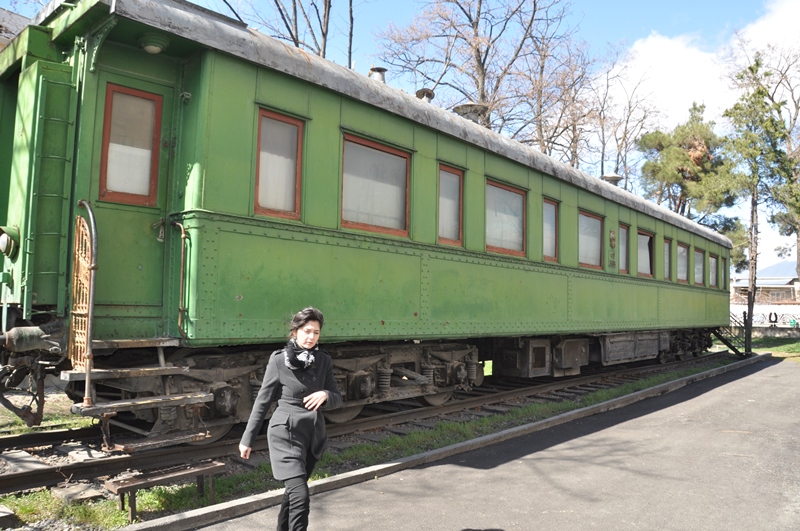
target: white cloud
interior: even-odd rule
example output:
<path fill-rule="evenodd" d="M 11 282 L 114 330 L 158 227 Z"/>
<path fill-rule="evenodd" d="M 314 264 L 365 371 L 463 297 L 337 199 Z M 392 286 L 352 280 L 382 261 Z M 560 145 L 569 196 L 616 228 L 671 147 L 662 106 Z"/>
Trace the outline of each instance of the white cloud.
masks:
<path fill-rule="evenodd" d="M 795 46 L 800 44 L 800 34 L 797 30 L 797 22 L 800 18 L 800 3 L 796 0 L 774 0 L 765 4 L 766 14 L 742 29 L 742 34 L 757 48 L 763 48 L 768 45 L 785 46 Z"/>
<path fill-rule="evenodd" d="M 631 48 L 632 58 L 629 76 L 630 81 L 643 79 L 643 93 L 650 95 L 655 105 L 662 113 L 661 126 L 670 129 L 688 118 L 688 112 L 693 102 L 706 105 L 706 118 L 715 121 L 729 105 L 735 101 L 735 95 L 731 94 L 727 82 L 723 79 L 724 70 L 721 64 L 717 61 L 716 54 L 702 51 L 693 36 L 687 35 L 670 38 L 654 32 L 645 39 L 637 40 Z"/>

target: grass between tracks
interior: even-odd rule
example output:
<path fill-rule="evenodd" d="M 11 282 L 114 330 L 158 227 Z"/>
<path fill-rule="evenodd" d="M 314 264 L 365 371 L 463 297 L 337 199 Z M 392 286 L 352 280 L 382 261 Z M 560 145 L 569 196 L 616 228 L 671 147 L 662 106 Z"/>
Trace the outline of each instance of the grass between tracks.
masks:
<path fill-rule="evenodd" d="M 596 404 L 707 370 L 708 366 L 665 373 L 610 389 L 590 393 L 576 400 L 553 403 L 538 403 L 516 408 L 506 413 L 462 422 L 440 421 L 434 429 L 424 430 L 401 436 L 391 435 L 376 443 L 357 444 L 341 450 L 329 450 L 318 464 L 311 480 L 319 479 L 447 446 Z M 54 519 L 94 529 L 114 529 L 127 525 L 127 513 L 119 510 L 117 500 L 105 500 L 77 505 L 67 505 L 52 497 L 48 490 L 33 493 L 0 497 L 0 503 L 13 511 L 23 523 Z M 137 495 L 137 511 L 147 519 L 206 506 L 209 499 L 197 497 L 196 485 L 192 484 L 161 487 L 140 491 Z M 272 478 L 270 465 L 265 464 L 250 472 L 215 478 L 215 490 L 218 501 L 225 501 L 280 488 L 283 484 Z M 753 344 L 760 351 L 774 350 L 773 356 L 791 358 L 800 362 L 800 342 L 769 339 Z M 726 365 L 734 359 L 719 361 L 718 366 Z"/>

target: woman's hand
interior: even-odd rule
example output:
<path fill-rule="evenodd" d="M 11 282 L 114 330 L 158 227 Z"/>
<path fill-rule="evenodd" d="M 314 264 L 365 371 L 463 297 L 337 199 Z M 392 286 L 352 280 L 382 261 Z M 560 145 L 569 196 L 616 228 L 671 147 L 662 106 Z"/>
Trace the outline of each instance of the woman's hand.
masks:
<path fill-rule="evenodd" d="M 240 443 L 239 447 L 241 458 L 245 459 L 249 459 L 252 449 L 253 448 L 245 446 L 241 444 Z"/>
<path fill-rule="evenodd" d="M 314 411 L 318 410 L 327 400 L 327 391 L 321 390 L 304 397 L 303 402 L 304 407 L 309 410 Z"/>

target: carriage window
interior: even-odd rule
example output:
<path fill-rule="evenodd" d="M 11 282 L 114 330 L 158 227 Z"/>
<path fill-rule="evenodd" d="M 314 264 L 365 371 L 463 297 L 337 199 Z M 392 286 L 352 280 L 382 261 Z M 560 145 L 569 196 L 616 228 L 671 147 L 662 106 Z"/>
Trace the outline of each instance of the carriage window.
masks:
<path fill-rule="evenodd" d="M 677 252 L 677 280 L 680 282 L 688 283 L 688 257 L 689 249 L 687 245 L 678 243 Z"/>
<path fill-rule="evenodd" d="M 407 236 L 408 182 L 410 155 L 405 152 L 350 135 L 345 135 L 344 152 L 342 214 L 342 226 L 376 231 Z"/>
<path fill-rule="evenodd" d="M 728 288 L 728 281 L 727 283 L 728 277 L 727 262 L 725 258 L 722 258 L 721 263 L 721 288 L 727 290 Z"/>
<path fill-rule="evenodd" d="M 301 162 L 303 127 L 303 122 L 262 109 L 260 113 L 259 136 L 258 142 L 259 148 L 256 170 L 256 198 L 255 213 L 296 219 L 300 218 Z"/>
<path fill-rule="evenodd" d="M 550 261 L 558 261 L 558 249 L 557 245 L 558 231 L 558 203 L 545 199 L 543 203 L 543 249 L 544 259 Z"/>
<path fill-rule="evenodd" d="M 582 212 L 579 212 L 579 239 L 578 243 L 579 257 L 579 265 L 598 269 L 602 267 L 602 239 L 603 223 L 602 219 L 598 216 Z"/>
<path fill-rule="evenodd" d="M 654 235 L 639 230 L 637 239 L 638 243 L 638 275 L 653 277 L 654 239 Z"/>
<path fill-rule="evenodd" d="M 665 280 L 671 280 L 671 240 L 665 238 L 664 243 L 664 276 Z"/>
<path fill-rule="evenodd" d="M 486 240 L 487 250 L 518 255 L 524 255 L 525 251 L 524 239 L 525 235 L 525 193 L 520 190 L 487 181 L 486 188 Z"/>
<path fill-rule="evenodd" d="M 628 273 L 629 266 L 628 265 L 628 226 L 621 224 L 619 227 L 619 273 Z"/>
<path fill-rule="evenodd" d="M 717 257 L 713 255 L 709 255 L 709 283 L 710 287 L 718 287 L 718 278 Z"/>
<path fill-rule="evenodd" d="M 704 251 L 696 249 L 694 253 L 695 260 L 694 273 L 694 283 L 700 285 L 704 284 Z"/>
<path fill-rule="evenodd" d="M 439 232 L 439 242 L 461 245 L 462 239 L 462 228 L 461 224 L 462 214 L 462 189 L 463 173 L 458 170 L 441 165 L 439 172 L 439 210 L 438 214 Z"/>
<path fill-rule="evenodd" d="M 150 206 L 155 206 L 158 186 L 158 174 L 162 100 L 162 96 L 108 83 L 106 93 L 101 159 L 100 196 L 102 200 L 131 204 Z"/>

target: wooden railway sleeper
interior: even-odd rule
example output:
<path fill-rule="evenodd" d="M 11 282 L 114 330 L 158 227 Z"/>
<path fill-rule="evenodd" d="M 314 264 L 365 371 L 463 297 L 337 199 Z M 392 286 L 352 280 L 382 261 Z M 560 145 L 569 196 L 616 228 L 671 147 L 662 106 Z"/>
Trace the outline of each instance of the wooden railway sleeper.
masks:
<path fill-rule="evenodd" d="M 136 494 L 138 490 L 182 480 L 192 477 L 196 478 L 198 496 L 205 496 L 205 478 L 208 477 L 209 493 L 209 504 L 215 504 L 214 476 L 225 471 L 226 464 L 216 461 L 195 464 L 182 465 L 164 470 L 147 473 L 131 477 L 106 480 L 105 487 L 111 492 L 119 495 L 120 510 L 125 510 L 125 495 L 128 494 L 128 513 L 130 522 L 135 521 L 137 515 Z"/>

